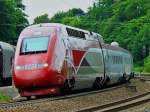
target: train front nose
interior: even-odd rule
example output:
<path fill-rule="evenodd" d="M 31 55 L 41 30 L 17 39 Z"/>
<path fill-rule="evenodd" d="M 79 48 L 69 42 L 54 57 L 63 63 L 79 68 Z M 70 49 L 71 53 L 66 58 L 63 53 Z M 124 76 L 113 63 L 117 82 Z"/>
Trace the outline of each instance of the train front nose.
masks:
<path fill-rule="evenodd" d="M 55 84 L 54 80 L 55 80 L 56 77 L 54 76 L 56 76 L 55 73 L 48 69 L 47 64 L 46 64 L 42 66 L 44 67 L 42 68 L 40 68 L 36 69 L 38 68 L 31 69 L 30 67 L 26 67 L 16 66 L 16 68 L 14 76 L 14 82 L 16 87 L 21 88 L 36 87 L 40 87 L 47 86 Z"/>

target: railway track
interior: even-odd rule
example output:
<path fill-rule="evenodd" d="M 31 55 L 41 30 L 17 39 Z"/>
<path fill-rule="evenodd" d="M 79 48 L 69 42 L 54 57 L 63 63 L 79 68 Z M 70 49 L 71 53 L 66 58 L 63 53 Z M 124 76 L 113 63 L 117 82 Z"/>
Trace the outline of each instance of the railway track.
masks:
<path fill-rule="evenodd" d="M 150 81 L 150 76 L 143 76 L 139 75 L 134 77 L 137 78 L 143 81 Z"/>
<path fill-rule="evenodd" d="M 110 103 L 102 105 L 98 105 L 82 109 L 77 111 L 78 112 L 115 112 L 131 108 L 132 107 L 145 103 L 150 101 L 150 91 L 148 92 L 146 92 L 142 94 L 131 97 L 117 101 Z M 135 77 L 143 81 L 150 81 L 150 77 L 146 76 L 139 76 L 141 77 L 137 76 L 139 77 Z"/>
<path fill-rule="evenodd" d="M 148 76 L 146 77 L 150 76 L 150 73 L 135 73 L 136 75 L 141 76 Z"/>
<path fill-rule="evenodd" d="M 80 97 L 92 94 L 94 94 L 102 92 L 111 91 L 111 90 L 123 87 L 127 87 L 128 89 L 130 86 L 131 88 L 132 89 L 136 89 L 136 87 L 134 88 L 132 88 L 131 86 L 134 86 L 129 84 L 131 83 L 127 83 L 125 84 L 119 85 L 117 86 L 104 89 L 100 90 L 90 91 L 86 92 L 88 91 L 81 93 L 77 93 L 64 96 L 51 97 L 47 98 L 38 99 L 28 100 L 30 101 L 22 100 L 17 102 L 5 103 L 1 103 L 0 106 L 0 110 L 1 110 L 5 109 L 3 110 L 10 109 L 20 107 L 32 106 L 32 105 L 40 103 L 49 102 L 57 100 L 70 99 L 68 98 Z M 110 104 L 104 105 L 92 107 L 85 109 L 79 110 L 79 112 L 88 112 L 95 111 L 101 109 L 102 109 L 106 110 L 101 112 L 109 112 L 108 108 L 107 109 L 103 107 L 108 107 L 108 105 L 110 105 L 110 108 L 112 108 L 112 106 L 115 106 L 116 108 L 109 111 L 116 111 L 117 109 L 119 110 L 119 108 L 118 108 L 117 107 L 118 103 L 120 104 L 131 101 L 135 99 L 139 99 L 139 98 L 144 96 L 149 98 L 142 101 L 140 101 L 140 103 L 145 102 L 150 100 L 150 95 L 149 97 L 150 92 L 142 94 L 141 95 L 132 97 L 128 99 L 120 100 L 122 101 L 116 102 L 114 102 Z M 139 104 L 138 102 L 136 103 L 133 104 L 135 105 Z M 141 80 L 141 77 L 135 77 L 139 79 L 140 78 Z M 121 108 L 125 108 L 129 107 L 129 105 L 127 107 L 123 107 Z M 146 77 L 146 79 L 150 79 L 148 78 Z M 144 78 L 143 76 L 142 78 Z"/>
<path fill-rule="evenodd" d="M 136 78 L 141 78 L 147 80 L 149 80 L 150 78 L 150 73 L 134 73 L 136 74 L 135 77 Z"/>
<path fill-rule="evenodd" d="M 147 93 L 143 93 L 143 94 L 132 97 L 118 101 L 117 101 L 103 105 L 99 105 L 92 107 L 87 108 L 77 111 L 78 112 L 91 112 L 95 111 L 100 112 L 115 112 L 127 109 L 138 105 L 141 104 L 145 103 L 150 101 L 150 92 L 145 92 Z"/>
<path fill-rule="evenodd" d="M 39 103 L 49 102 L 51 101 L 60 100 L 72 98 L 77 97 L 83 96 L 87 95 L 94 94 L 102 92 L 110 91 L 114 89 L 120 88 L 126 86 L 127 86 L 130 84 L 128 83 L 120 85 L 117 86 L 104 89 L 92 91 L 80 93 L 73 94 L 62 96 L 52 97 L 39 99 L 29 100 L 25 101 L 27 100 L 22 100 L 17 102 L 5 103 L 1 103 L 0 106 L 0 110 L 3 109 L 7 109 L 19 107 L 24 106 L 29 106 Z"/>

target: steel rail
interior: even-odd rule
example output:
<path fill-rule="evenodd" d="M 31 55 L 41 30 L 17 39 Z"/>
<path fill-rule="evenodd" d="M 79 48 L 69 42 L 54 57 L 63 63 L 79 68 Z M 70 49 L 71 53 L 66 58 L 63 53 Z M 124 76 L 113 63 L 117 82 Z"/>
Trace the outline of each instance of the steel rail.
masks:
<path fill-rule="evenodd" d="M 150 76 L 136 76 L 134 77 L 143 81 L 150 81 Z"/>
<path fill-rule="evenodd" d="M 135 73 L 136 75 L 141 76 L 150 76 L 150 73 Z"/>
<path fill-rule="evenodd" d="M 76 111 L 79 112 L 91 112 L 95 111 L 100 112 L 115 112 L 127 109 L 138 105 L 141 104 L 145 103 L 150 101 L 150 92 L 145 92 L 147 93 L 143 93 L 143 94 L 132 97 L 118 101 L 117 101 L 110 103 L 102 105 L 95 106 L 87 108 L 80 110 Z"/>
<path fill-rule="evenodd" d="M 102 105 L 98 105 L 82 109 L 77 111 L 78 112 L 91 112 L 95 111 L 102 112 L 115 112 L 131 108 L 132 107 L 137 106 L 137 105 L 145 103 L 150 101 L 150 91 L 148 92 L 146 92 L 142 94 L 131 97 L 117 101 L 110 103 L 109 103 Z"/>
<path fill-rule="evenodd" d="M 119 88 L 126 86 L 126 87 L 130 86 L 129 84 L 131 83 L 127 83 L 125 84 L 124 84 L 108 88 L 104 89 L 91 91 L 79 93 L 67 95 L 54 97 L 44 98 L 40 99 L 26 100 L 22 100 L 17 102 L 5 103 L 0 103 L 0 110 L 2 109 L 6 109 L 19 107 L 24 106 L 28 106 L 39 103 L 48 102 L 58 100 L 60 100 L 72 98 L 84 96 L 88 95 L 93 94 L 104 92 L 113 90 Z M 142 77 L 135 77 L 139 79 L 140 78 Z M 81 110 L 80 110 L 81 112 L 83 111 Z M 136 97 L 138 97 L 137 95 Z M 144 77 L 143 78 L 144 80 Z M 146 78 L 147 80 L 147 77 Z"/>
<path fill-rule="evenodd" d="M 17 102 L 5 103 L 0 103 L 0 110 L 3 109 L 7 109 L 19 107 L 24 106 L 29 106 L 34 104 L 48 102 L 58 100 L 62 100 L 71 98 L 80 97 L 88 95 L 90 95 L 103 92 L 109 91 L 119 88 L 129 85 L 129 83 L 125 83 L 127 84 L 124 84 L 108 88 L 104 89 L 91 91 L 87 92 L 79 93 L 67 95 L 54 97 L 39 99 L 29 100 L 25 100 Z"/>

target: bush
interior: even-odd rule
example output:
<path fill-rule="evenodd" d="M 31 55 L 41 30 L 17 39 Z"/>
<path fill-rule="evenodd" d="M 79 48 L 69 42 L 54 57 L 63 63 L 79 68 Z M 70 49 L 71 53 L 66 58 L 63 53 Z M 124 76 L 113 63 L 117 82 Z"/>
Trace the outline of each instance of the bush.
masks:
<path fill-rule="evenodd" d="M 144 64 L 144 68 L 143 72 L 145 72 L 150 73 L 150 53 L 149 55 L 145 60 Z"/>
<path fill-rule="evenodd" d="M 135 67 L 134 69 L 135 73 L 139 73 L 143 72 L 144 67 Z"/>

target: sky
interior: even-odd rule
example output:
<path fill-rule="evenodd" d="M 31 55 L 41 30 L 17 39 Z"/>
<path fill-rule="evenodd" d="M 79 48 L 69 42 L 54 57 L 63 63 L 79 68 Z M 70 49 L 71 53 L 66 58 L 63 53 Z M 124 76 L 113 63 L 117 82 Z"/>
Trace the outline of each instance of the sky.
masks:
<path fill-rule="evenodd" d="M 55 14 L 60 11 L 68 11 L 69 9 L 76 8 L 80 8 L 85 11 L 89 10 L 88 9 L 88 7 L 92 6 L 92 4 L 93 4 L 95 0 L 23 0 L 23 4 L 26 6 L 25 13 L 29 16 L 28 19 L 30 24 L 33 23 L 34 18 L 38 16 L 42 15 L 46 13 L 49 15 L 49 19 L 50 18 Z"/>

